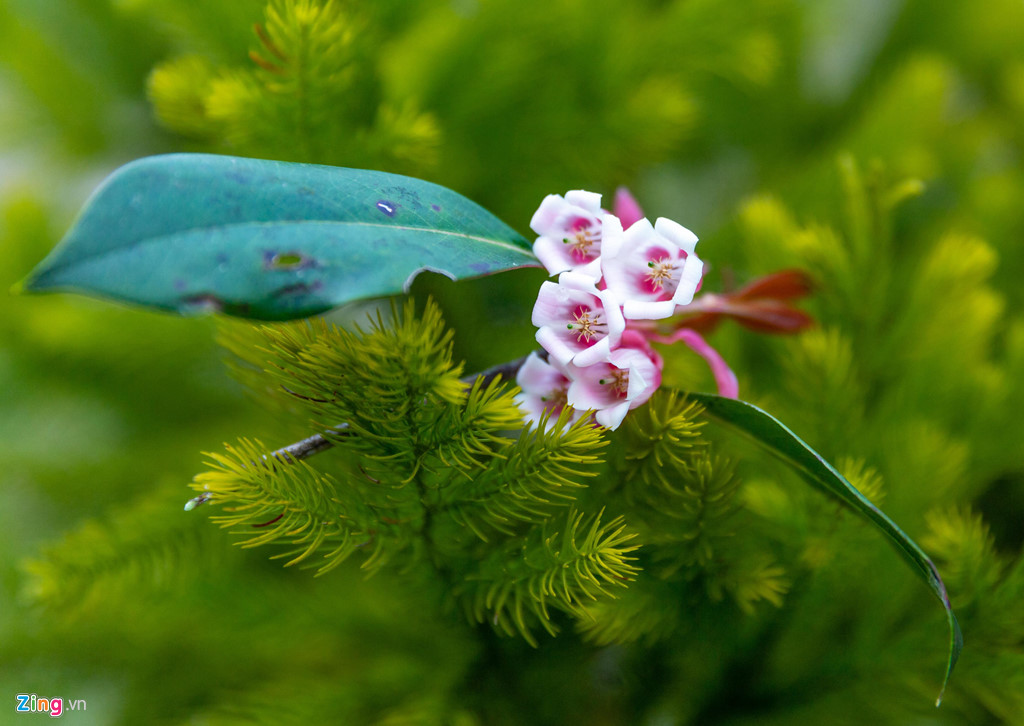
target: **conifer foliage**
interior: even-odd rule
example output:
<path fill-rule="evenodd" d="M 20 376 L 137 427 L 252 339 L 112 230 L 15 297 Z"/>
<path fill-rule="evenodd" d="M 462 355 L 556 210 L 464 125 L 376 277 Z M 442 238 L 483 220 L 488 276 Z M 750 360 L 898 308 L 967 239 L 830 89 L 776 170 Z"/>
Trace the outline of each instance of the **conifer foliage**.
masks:
<path fill-rule="evenodd" d="M 628 437 L 616 447 L 614 464 L 604 462 L 605 435 L 586 421 L 569 424 L 569 412 L 525 430 L 512 388 L 499 379 L 463 381 L 451 355 L 452 338 L 432 301 L 417 316 L 411 301 L 387 320 L 380 313 L 367 330 L 347 331 L 319 320 L 248 329 L 233 324 L 230 347 L 248 358 L 240 364 L 249 384 L 290 399 L 313 416 L 313 425 L 333 443 L 329 452 L 309 460 L 244 439 L 210 456 L 211 468 L 192 483 L 208 506 L 221 508 L 213 519 L 240 537 L 241 546 L 273 545 L 286 565 L 303 564 L 324 573 L 356 554 L 365 570 L 425 571 L 441 578 L 471 622 L 490 623 L 498 630 L 537 645 L 536 628 L 556 634 L 555 611 L 566 612 L 594 632 L 607 633 L 594 608 L 614 609 L 611 602 L 638 577 L 690 578 L 714 565 L 707 585 L 719 597 L 729 591 L 746 609 L 762 598 L 778 604 L 783 585 L 768 572 L 760 586 L 747 582 L 742 593 L 728 567 L 716 558 L 716 545 L 733 534 L 730 520 L 736 509 L 736 482 L 725 462 L 714 461 L 698 438 L 697 408 L 672 392 L 658 398 L 648 411 L 631 419 Z M 652 574 L 642 573 L 637 554 L 646 545 L 652 548 Z"/>
<path fill-rule="evenodd" d="M 256 391 L 271 392 L 305 411 L 332 446 L 313 460 L 244 439 L 210 456 L 211 469 L 198 475 L 192 485 L 217 513 L 212 518 L 237 536 L 242 547 L 273 546 L 273 558 L 327 572 L 354 555 L 369 574 L 382 570 L 438 577 L 470 623 L 483 623 L 539 646 L 536 631 L 559 632 L 557 613 L 566 613 L 589 639 L 604 643 L 663 637 L 666 623 L 683 618 L 682 603 L 654 599 L 645 604 L 654 614 L 636 622 L 634 608 L 645 589 L 696 583 L 715 602 L 727 597 L 750 614 L 762 600 L 779 607 L 789 583 L 784 570 L 766 552 L 751 558 L 751 540 L 735 537 L 743 522 L 733 464 L 713 453 L 701 435 L 700 407 L 671 390 L 662 393 L 628 419 L 627 429 L 608 451 L 606 435 L 585 420 L 570 424 L 570 409 L 525 430 L 512 388 L 498 377 L 464 379 L 452 359 L 452 333 L 445 329 L 438 307 L 429 300 L 418 316 L 411 301 L 387 317 L 379 313 L 367 329 L 344 330 L 321 319 L 255 327 L 232 323 L 226 330 L 227 346 L 242 358 L 234 367 Z M 644 578 L 655 581 L 618 604 L 625 591 Z"/>
<path fill-rule="evenodd" d="M 396 104 L 383 99 L 380 79 L 371 54 L 376 31 L 358 9 L 338 0 L 274 0 L 266 6 L 265 21 L 254 25 L 256 44 L 249 54 L 250 66 L 219 68 L 200 54 L 183 55 L 158 66 L 149 78 L 148 90 L 160 121 L 172 130 L 227 153 L 347 166 L 386 168 L 390 170 L 418 170 L 430 165 L 435 158 L 439 132 L 435 119 L 417 110 L 412 98 Z"/>
<path fill-rule="evenodd" d="M 207 324 L 53 299 L 0 298 L 0 520 L 7 536 L 0 538 L 0 679 L 15 687 L 87 699 L 92 718 L 107 723 L 480 725 L 588 723 L 759 726 L 796 723 L 970 726 L 1024 723 L 1024 454 L 1020 442 L 1024 387 L 1023 249 L 1024 7 L 1015 0 L 895 0 L 879 3 L 699 0 L 645 2 L 253 0 L 81 0 L 61 6 L 0 0 L 0 140 L 40 139 L 42 151 L 16 152 L 0 187 L 0 228 L 12 283 L 53 245 L 94 179 L 47 167 L 55 157 L 87 161 L 88 173 L 171 148 L 412 173 L 456 189 L 522 229 L 542 195 L 584 186 L 606 192 L 627 183 L 653 213 L 673 215 L 700 231 L 710 289 L 728 291 L 781 268 L 808 270 L 816 289 L 806 308 L 819 327 L 783 341 L 720 325 L 712 340 L 736 368 L 743 397 L 779 417 L 917 540 L 943 573 L 967 643 L 940 710 L 934 708 L 944 628 L 933 600 L 876 533 L 745 444 L 715 428 L 679 390 L 709 390 L 711 382 L 685 351 L 663 346 L 665 386 L 611 434 L 561 418 L 524 431 L 510 381 L 466 374 L 526 354 L 534 343 L 527 313 L 540 284 L 523 272 L 433 288 L 355 328 L 322 321 L 220 327 L 232 371 L 256 401 L 255 414 L 218 375 Z M 193 485 L 204 506 L 183 514 L 184 483 L 200 468 Z M 21 168 L 39 165 L 42 183 L 20 188 Z M 286 447 L 314 435 L 315 448 Z"/>

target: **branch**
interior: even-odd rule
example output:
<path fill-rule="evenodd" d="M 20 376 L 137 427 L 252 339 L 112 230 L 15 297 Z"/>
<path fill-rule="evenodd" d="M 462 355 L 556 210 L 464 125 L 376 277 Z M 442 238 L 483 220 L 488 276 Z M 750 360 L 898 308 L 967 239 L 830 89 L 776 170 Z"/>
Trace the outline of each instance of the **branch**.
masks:
<path fill-rule="evenodd" d="M 276 450 L 262 457 L 265 462 L 271 457 L 284 464 L 292 464 L 313 456 L 334 446 L 334 442 L 329 438 L 349 435 L 347 423 L 342 423 L 323 434 L 316 434 Z M 496 378 L 501 377 L 507 380 L 513 380 L 528 356 L 524 356 L 518 359 L 491 367 L 479 373 L 469 375 L 461 379 L 464 384 L 471 385 L 478 379 L 482 379 L 482 385 L 486 385 Z M 207 492 L 187 501 L 184 507 L 185 511 L 190 511 L 207 502 L 212 497 Z"/>

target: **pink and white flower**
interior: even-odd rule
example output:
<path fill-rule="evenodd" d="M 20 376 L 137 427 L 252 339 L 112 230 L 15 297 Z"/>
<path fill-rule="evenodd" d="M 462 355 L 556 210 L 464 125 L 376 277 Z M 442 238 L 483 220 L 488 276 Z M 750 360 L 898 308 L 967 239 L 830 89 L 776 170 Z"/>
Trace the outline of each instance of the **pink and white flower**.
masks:
<path fill-rule="evenodd" d="M 536 334 L 537 341 L 549 354 L 552 360 L 563 366 L 571 362 L 578 366 L 588 366 L 606 359 L 619 341 L 625 326 L 619 303 L 609 291 L 598 290 L 593 280 L 585 274 L 578 272 L 567 272 L 560 275 L 557 284 L 549 281 L 542 284 L 532 315 L 532 323 L 539 328 Z"/>
<path fill-rule="evenodd" d="M 532 428 L 536 427 L 541 419 L 546 415 L 553 419 L 557 419 L 567 405 L 567 394 L 570 381 L 566 369 L 554 363 L 543 360 L 537 353 L 532 353 L 517 373 L 516 382 L 522 391 L 516 396 L 516 402 L 525 415 Z M 582 414 L 575 411 L 569 421 L 576 421 Z"/>
<path fill-rule="evenodd" d="M 593 410 L 596 423 L 614 430 L 620 425 L 628 410 L 638 407 L 648 400 L 661 383 L 661 367 L 644 348 L 618 348 L 610 353 L 606 360 L 587 367 L 569 366 L 570 382 L 567 393 L 567 403 L 577 410 Z"/>
<path fill-rule="evenodd" d="M 650 343 L 682 343 L 704 358 L 714 375 L 720 395 L 737 397 L 737 378 L 721 355 L 705 341 L 698 330 L 709 330 L 721 317 L 733 317 L 749 327 L 774 332 L 794 332 L 810 324 L 810 317 L 785 302 L 806 295 L 810 285 L 804 274 L 791 271 L 770 276 L 728 295 L 705 295 L 694 303 L 694 295 L 700 288 L 705 265 L 694 253 L 698 239 L 689 229 L 662 217 L 652 225 L 627 189 L 619 188 L 614 198 L 614 215 L 602 211 L 600 195 L 578 190 L 545 198 L 530 223 L 539 236 L 533 248 L 539 260 L 559 280 L 542 284 L 531 319 L 538 328 L 536 339 L 549 355 L 532 354 L 517 373 L 518 403 L 531 425 L 560 415 L 568 406 L 575 422 L 589 410 L 596 424 L 615 430 L 629 410 L 644 404 L 661 384 L 664 362 Z M 668 327 L 651 321 L 665 319 L 681 313 Z"/>
<path fill-rule="evenodd" d="M 559 195 L 547 195 L 531 219 L 530 226 L 540 237 L 534 242 L 533 251 L 552 275 L 571 270 L 582 271 L 596 281 L 601 276 L 599 260 L 602 250 L 602 243 L 605 232 L 600 194 L 579 190 L 567 192 L 564 198 Z"/>
<path fill-rule="evenodd" d="M 601 265 L 606 286 L 623 302 L 623 314 L 626 319 L 660 319 L 670 317 L 678 306 L 690 303 L 700 283 L 703 272 L 703 263 L 694 253 L 698 239 L 691 231 L 668 219 L 659 218 L 654 226 L 645 218 L 638 220 L 620 235 L 611 235 L 606 238 Z"/>

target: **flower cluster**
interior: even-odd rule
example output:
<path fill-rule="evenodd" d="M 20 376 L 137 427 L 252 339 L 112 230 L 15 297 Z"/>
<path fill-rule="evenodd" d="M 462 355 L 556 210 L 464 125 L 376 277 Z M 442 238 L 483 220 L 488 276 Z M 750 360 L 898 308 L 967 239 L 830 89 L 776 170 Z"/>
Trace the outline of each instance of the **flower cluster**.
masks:
<path fill-rule="evenodd" d="M 531 228 L 539 235 L 533 247 L 536 255 L 557 281 L 543 282 L 532 315 L 538 341 L 548 356 L 532 354 L 519 371 L 520 405 L 534 424 L 546 413 L 557 416 L 566 405 L 574 409 L 576 418 L 591 410 L 598 424 L 615 430 L 629 410 L 646 402 L 661 383 L 663 361 L 650 343 L 681 340 L 710 361 L 723 394 L 735 396 L 735 379 L 724 362 L 695 331 L 680 329 L 665 337 L 652 322 L 669 318 L 691 303 L 701 284 L 704 266 L 694 251 L 698 239 L 689 229 L 662 217 L 652 225 L 624 189 L 617 195 L 614 215 L 603 211 L 599 194 L 579 190 L 546 197 L 531 220 Z"/>

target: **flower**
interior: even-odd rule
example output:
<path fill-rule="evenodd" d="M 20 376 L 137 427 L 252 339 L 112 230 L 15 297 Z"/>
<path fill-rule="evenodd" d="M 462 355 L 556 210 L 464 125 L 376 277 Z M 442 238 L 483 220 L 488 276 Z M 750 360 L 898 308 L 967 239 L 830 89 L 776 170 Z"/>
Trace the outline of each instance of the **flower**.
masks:
<path fill-rule="evenodd" d="M 547 352 L 547 359 L 532 353 L 516 375 L 521 391 L 516 400 L 532 426 L 569 408 L 576 410 L 573 420 L 590 410 L 597 424 L 613 430 L 619 426 L 628 411 L 645 403 L 662 383 L 663 360 L 650 343 L 683 343 L 703 358 L 712 371 L 720 395 L 735 398 L 738 394 L 737 378 L 721 355 L 700 335 L 725 317 L 732 317 L 745 326 L 763 332 L 796 332 L 813 323 L 809 316 L 788 303 L 809 293 L 811 281 L 799 271 L 784 271 L 753 282 L 738 291 L 726 294 L 705 294 L 693 301 L 703 282 L 704 264 L 696 255 L 697 235 L 672 220 L 660 218 L 652 225 L 627 189 L 616 191 L 613 215 L 600 210 L 600 195 L 580 190 L 546 197 L 530 223 L 539 235 L 533 250 L 558 281 L 542 283 L 531 319 L 538 328 L 536 339 Z"/>
<path fill-rule="evenodd" d="M 535 254 L 552 275 L 571 270 L 582 271 L 596 281 L 601 275 L 598 261 L 601 254 L 604 233 L 600 194 L 580 190 L 568 191 L 564 198 L 559 195 L 547 195 L 531 219 L 530 226 L 540 236 L 535 242 L 533 248 Z"/>
<path fill-rule="evenodd" d="M 541 419 L 546 415 L 556 420 L 567 404 L 567 393 L 570 382 L 566 368 L 542 359 L 537 353 L 531 353 L 517 373 L 516 382 L 522 392 L 516 395 L 516 401 L 532 427 L 536 427 Z M 576 412 L 570 420 L 575 421 L 583 414 Z"/>
<path fill-rule="evenodd" d="M 660 361 L 644 342 L 644 348 L 622 347 L 612 350 L 606 360 L 586 367 L 569 366 L 570 381 L 567 393 L 567 403 L 577 410 L 595 410 L 594 417 L 597 423 L 610 429 L 616 429 L 621 423 L 628 410 L 638 407 L 648 400 L 661 383 L 661 372 Z"/>
<path fill-rule="evenodd" d="M 533 312 L 532 323 L 539 328 L 535 338 L 557 364 L 565 365 L 571 362 L 578 366 L 587 366 L 607 358 L 613 347 L 617 345 L 625 326 L 619 303 L 610 292 L 598 290 L 592 279 L 580 272 L 564 272 L 555 283 L 549 281 L 542 284 Z"/>
<path fill-rule="evenodd" d="M 615 293 L 623 302 L 623 316 L 627 319 L 660 319 L 670 317 L 678 306 L 690 303 L 700 283 L 703 271 L 703 263 L 695 254 L 696 237 L 691 231 L 668 219 L 659 218 L 654 226 L 645 218 L 637 221 L 621 234 L 607 237 L 601 261 L 601 268 L 607 288 Z"/>

